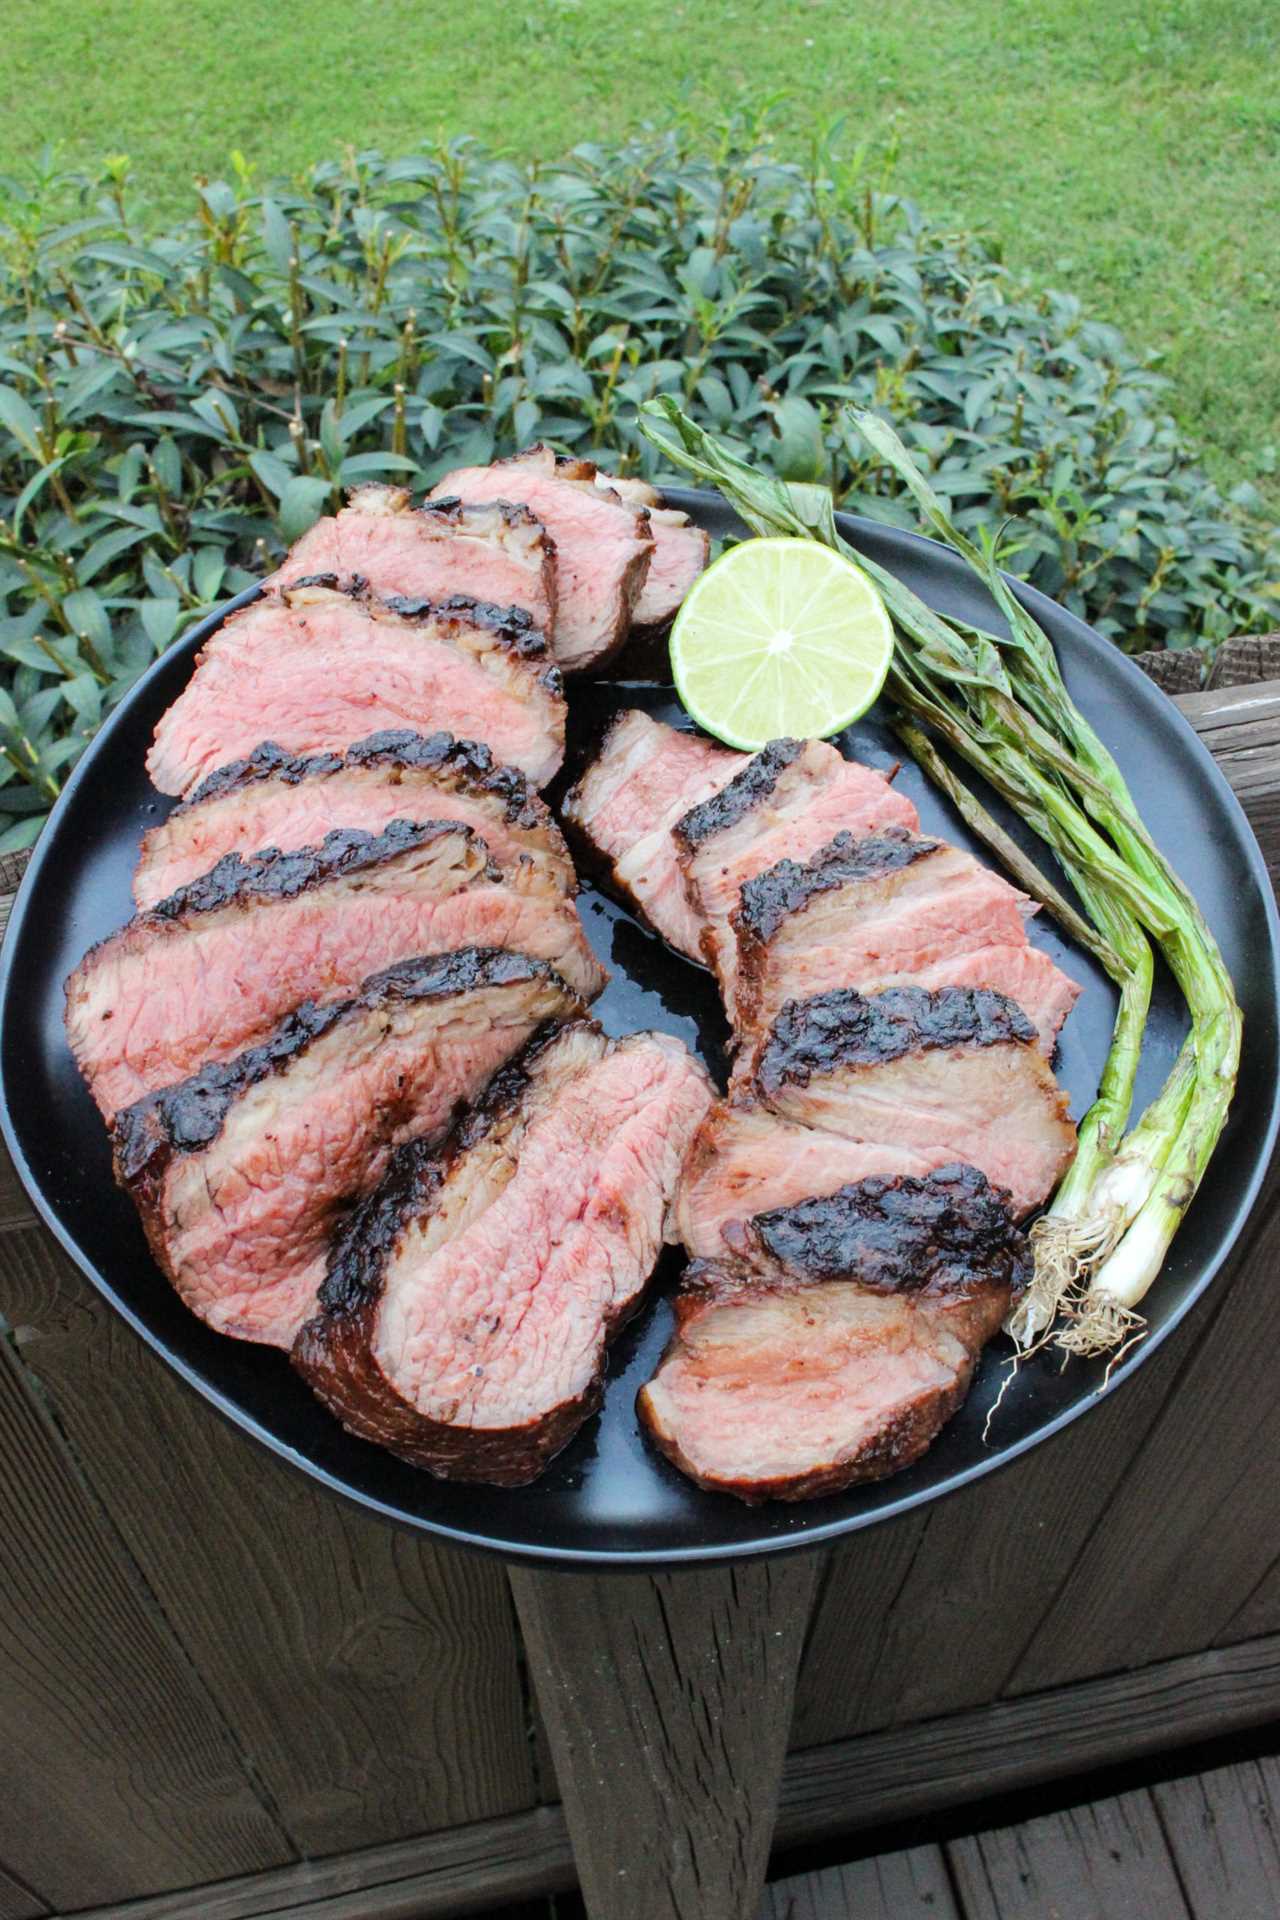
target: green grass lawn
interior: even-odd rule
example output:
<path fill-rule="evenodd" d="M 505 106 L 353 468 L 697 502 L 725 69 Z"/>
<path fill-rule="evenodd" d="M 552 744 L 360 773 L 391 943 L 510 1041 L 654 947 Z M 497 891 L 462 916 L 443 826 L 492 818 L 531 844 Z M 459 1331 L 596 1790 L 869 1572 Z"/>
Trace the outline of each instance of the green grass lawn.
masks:
<path fill-rule="evenodd" d="M 844 142 L 898 143 L 895 182 L 935 215 L 989 232 L 1015 270 L 1077 292 L 1093 314 L 1115 322 L 1175 380 L 1173 408 L 1225 485 L 1251 479 L 1280 507 L 1280 46 L 1277 0 L 816 0 L 780 5 L 754 0 L 462 0 L 449 9 L 395 0 L 7 0 L 0 72 L 0 168 L 15 168 L 52 138 L 73 163 L 124 150 L 162 210 L 188 205 L 193 172 L 222 173 L 234 147 L 267 174 L 300 170 L 345 142 L 403 151 L 436 132 L 470 132 L 521 155 L 552 154 L 584 138 L 607 138 L 683 108 L 711 121 L 747 98 L 784 93 L 783 138 L 798 149 L 818 122 L 845 115 Z"/>

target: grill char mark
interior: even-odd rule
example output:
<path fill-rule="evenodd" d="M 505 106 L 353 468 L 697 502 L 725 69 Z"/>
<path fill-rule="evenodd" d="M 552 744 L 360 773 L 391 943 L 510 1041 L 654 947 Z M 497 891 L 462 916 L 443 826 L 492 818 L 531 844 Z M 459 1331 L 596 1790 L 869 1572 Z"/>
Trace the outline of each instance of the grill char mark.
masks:
<path fill-rule="evenodd" d="M 363 871 L 440 838 L 455 834 L 474 849 L 478 858 L 477 875 L 495 881 L 501 878 L 500 870 L 487 858 L 488 849 L 480 836 L 457 821 L 414 822 L 397 818 L 377 835 L 358 828 L 333 829 L 320 845 L 284 852 L 269 848 L 246 859 L 236 852 L 223 856 L 207 874 L 156 904 L 142 919 L 171 922 L 245 902 L 289 899 L 329 880 Z"/>
<path fill-rule="evenodd" d="M 408 729 L 385 729 L 352 744 L 344 753 L 322 752 L 310 755 L 292 755 L 272 741 L 265 741 L 249 755 L 212 772 L 170 818 L 181 816 L 203 802 L 233 794 L 270 779 L 293 786 L 355 768 L 400 766 L 417 770 L 447 772 L 464 791 L 501 800 L 507 825 L 532 828 L 550 825 L 549 818 L 528 779 L 515 768 L 495 761 L 492 751 L 483 742 L 461 738 L 442 730 L 425 736 Z"/>
<path fill-rule="evenodd" d="M 673 828 L 674 836 L 687 852 L 693 852 L 709 839 L 735 825 L 770 796 L 783 772 L 804 752 L 807 742 L 797 739 L 781 738 L 767 744 L 720 792 L 682 817 Z"/>
<path fill-rule="evenodd" d="M 765 1257 L 797 1280 L 849 1279 L 875 1290 L 909 1294 L 968 1294 L 975 1288 L 995 1285 L 1019 1292 L 1031 1276 L 1025 1237 L 1014 1225 L 1007 1195 L 973 1166 L 955 1163 L 922 1177 L 870 1178 L 847 1185 L 834 1193 L 757 1215 L 741 1230 L 741 1253 Z"/>
<path fill-rule="evenodd" d="M 224 1062 L 211 1063 L 183 1081 L 149 1095 L 117 1114 L 112 1127 L 117 1177 L 123 1185 L 158 1181 L 172 1155 L 200 1151 L 216 1139 L 232 1106 L 239 1097 L 271 1075 L 283 1072 L 315 1042 L 352 1014 L 401 1001 L 440 999 L 489 987 L 558 978 L 547 964 L 501 948 L 473 948 L 399 962 L 366 980 L 357 996 L 322 1006 L 309 999 L 288 1015 L 265 1041 Z"/>
<path fill-rule="evenodd" d="M 926 988 L 902 986 L 865 996 L 853 989 L 837 989 L 800 1002 L 787 1002 L 758 1054 L 751 1078 L 765 1098 L 787 1084 L 805 1085 L 813 1073 L 830 1073 L 843 1066 L 880 1066 L 918 1050 L 995 1046 L 1007 1043 L 1035 1046 L 1037 1032 L 1015 1002 L 990 989 Z"/>
<path fill-rule="evenodd" d="M 861 838 L 843 831 L 807 863 L 784 860 L 746 882 L 741 890 L 741 904 L 731 918 L 736 930 L 762 945 L 769 943 L 790 916 L 804 910 L 814 898 L 853 882 L 902 869 L 942 848 L 942 842 L 910 834 L 905 828 L 892 827 Z"/>

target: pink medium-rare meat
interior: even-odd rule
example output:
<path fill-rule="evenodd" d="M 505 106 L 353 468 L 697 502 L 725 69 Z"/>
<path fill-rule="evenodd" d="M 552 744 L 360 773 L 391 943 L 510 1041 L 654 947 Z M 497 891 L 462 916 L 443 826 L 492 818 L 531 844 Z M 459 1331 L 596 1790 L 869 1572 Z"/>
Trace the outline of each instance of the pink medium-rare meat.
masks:
<path fill-rule="evenodd" d="M 482 740 L 500 763 L 513 765 L 537 786 L 546 785 L 562 763 L 566 712 L 559 672 L 549 659 L 545 642 L 522 609 L 498 609 L 459 597 L 440 603 L 375 599 L 358 582 L 344 587 L 300 586 L 267 595 L 229 618 L 203 646 L 190 683 L 158 723 L 147 770 L 162 792 L 186 795 L 230 760 L 247 757 L 265 739 L 293 755 L 343 751 L 378 730 L 449 731 L 461 738 Z"/>
<path fill-rule="evenodd" d="M 355 489 L 338 515 L 322 517 L 296 542 L 272 581 L 284 587 L 309 578 L 332 576 L 332 584 L 360 576 L 375 595 L 436 602 L 461 593 L 489 606 L 524 608 L 538 631 L 548 637 L 553 629 L 555 606 L 554 548 L 538 519 L 524 507 L 503 502 L 469 503 L 445 497 L 415 508 L 404 488 L 372 485 Z"/>
<path fill-rule="evenodd" d="M 633 629 L 646 632 L 663 629 L 673 620 L 691 586 L 708 563 L 710 537 L 680 510 L 666 506 L 659 491 L 643 480 L 597 472 L 594 477 L 596 486 L 613 490 L 628 504 L 648 508 L 654 547 L 648 571 L 632 615 Z"/>
<path fill-rule="evenodd" d="M 469 502 L 502 500 L 523 503 L 542 523 L 555 545 L 556 613 L 551 639 L 554 658 L 567 674 L 604 665 L 625 643 L 654 547 L 646 507 L 627 504 L 614 491 L 594 485 L 595 469 L 591 462 L 559 458 L 547 447 L 538 446 L 487 467 L 460 469 L 447 475 L 433 491 L 433 499 L 456 494 Z"/>
<path fill-rule="evenodd" d="M 991 991 L 908 986 L 865 996 L 847 988 L 786 1005 L 738 1086 L 736 1097 L 753 1101 L 790 1123 L 851 1140 L 977 1166 L 994 1185 L 1007 1190 L 1019 1217 L 1048 1197 L 1070 1160 L 1076 1143 L 1065 1094 L 1058 1088 L 1030 1021 L 1015 1003 Z"/>
<path fill-rule="evenodd" d="M 705 1074 L 677 1040 L 639 1033 L 611 1043 L 587 1023 L 562 1028 L 502 1071 L 438 1156 L 408 1147 L 336 1249 L 316 1317 L 303 1328 L 294 1351 L 295 1364 L 332 1411 L 353 1431 L 442 1477 L 517 1486 L 535 1478 L 599 1403 L 606 1344 L 638 1303 L 662 1245 L 680 1156 L 711 1095 Z"/>
<path fill-rule="evenodd" d="M 350 1209 L 378 1184 L 394 1150 L 413 1137 L 438 1142 L 458 1110 L 543 1023 L 582 1014 L 581 1004 L 546 963 L 498 949 L 470 950 L 405 961 L 365 982 L 354 999 L 321 1005 L 304 1001 L 259 1045 L 142 1100 L 116 1116 L 113 1133 L 116 1179 L 135 1199 L 157 1261 L 189 1307 L 219 1332 L 288 1349 L 314 1308 L 332 1234 Z"/>
<path fill-rule="evenodd" d="M 678 730 L 632 708 L 616 716 L 585 774 L 567 796 L 561 813 L 568 827 L 616 891 L 676 950 L 700 961 L 702 927 L 687 899 L 672 829 L 677 819 L 727 785 L 749 762 L 750 757 L 718 747 L 700 734 Z"/>
<path fill-rule="evenodd" d="M 496 764 L 487 746 L 439 731 L 428 736 L 400 731 L 375 734 L 340 753 L 295 756 L 266 741 L 245 758 L 218 769 L 162 823 L 144 836 L 133 888 L 135 903 L 143 910 L 201 876 L 227 853 L 249 854 L 272 847 L 287 851 L 318 842 L 333 828 L 356 827 L 378 833 L 395 818 L 457 820 L 478 832 L 504 871 L 525 860 L 545 870 L 568 895 L 577 889 L 568 850 L 550 812 L 517 769 Z"/>
<path fill-rule="evenodd" d="M 68 1041 L 95 1099 L 107 1118 L 148 1093 L 186 1078 L 204 1064 L 229 1058 L 263 1038 L 287 1012 L 309 997 L 324 1002 L 349 997 L 369 975 L 403 959 L 479 946 L 504 947 L 548 962 L 585 1001 L 597 995 L 606 977 L 588 946 L 575 909 L 547 877 L 531 867 L 505 876 L 488 860 L 486 846 L 471 830 L 453 823 L 395 821 L 378 836 L 355 829 L 334 830 L 320 846 L 253 857 L 227 856 L 207 875 L 92 948 L 67 981 Z"/>
<path fill-rule="evenodd" d="M 895 826 L 914 832 L 919 824 L 914 806 L 879 773 L 845 757 L 827 742 L 781 739 L 770 743 L 722 790 L 677 820 L 673 832 L 690 906 L 703 923 L 702 952 L 719 980 L 730 1024 L 736 1025 L 736 939 L 730 917 L 738 907 L 742 886 L 783 859 L 805 861 L 843 830 L 862 836 Z"/>
<path fill-rule="evenodd" d="M 676 1333 L 655 1375 L 638 1397 L 641 1420 L 666 1457 L 701 1486 L 749 1501 L 808 1499 L 897 1473 L 918 1459 L 965 1397 L 981 1345 L 994 1334 L 1031 1270 L 1027 1250 L 1003 1200 L 970 1165 L 949 1165 L 924 1178 L 866 1179 L 830 1196 L 756 1218 L 742 1235 L 737 1259 L 694 1262 L 676 1299 Z"/>
<path fill-rule="evenodd" d="M 842 832 L 804 864 L 787 859 L 747 881 L 731 919 L 736 939 L 736 1010 L 741 1039 L 768 1027 L 786 1002 L 849 986 L 865 993 L 900 984 L 979 986 L 995 989 L 1018 1001 L 1037 1025 L 1048 1053 L 1079 988 L 1027 942 L 1025 922 L 1035 905 L 996 873 L 954 846 L 893 828 L 860 838 Z"/>
<path fill-rule="evenodd" d="M 829 1193 L 851 1182 L 877 1176 L 925 1173 L 948 1159 L 945 1150 L 928 1151 L 843 1139 L 830 1133 L 786 1121 L 761 1105 L 723 1100 L 713 1103 L 691 1141 L 678 1184 L 675 1215 L 677 1235 L 692 1256 L 710 1259 L 726 1257 L 735 1245 L 735 1228 L 758 1213 Z"/>

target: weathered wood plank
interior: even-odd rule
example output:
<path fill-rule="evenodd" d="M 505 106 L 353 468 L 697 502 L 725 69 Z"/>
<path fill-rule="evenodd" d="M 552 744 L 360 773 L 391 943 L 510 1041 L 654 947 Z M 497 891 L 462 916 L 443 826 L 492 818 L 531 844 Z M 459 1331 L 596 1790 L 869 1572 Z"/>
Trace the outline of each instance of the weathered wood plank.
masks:
<path fill-rule="evenodd" d="M 48 1906 L 0 1866 L 0 1920 L 39 1920 L 50 1912 Z"/>
<path fill-rule="evenodd" d="M 5 1756 L 4 1843 L 7 1865 L 58 1910 L 282 1864 L 293 1850 L 256 1790 L 248 1764 L 86 1487 L 7 1341 L 0 1339 L 0 1457 L 12 1464 L 0 1478 L 0 1750 Z"/>
<path fill-rule="evenodd" d="M 1280 1907 L 1280 1760 L 1269 1756 L 1156 1786 L 1151 1793 L 1191 1911 L 1201 1920 L 1273 1920 Z"/>
<path fill-rule="evenodd" d="M 547 1807 L 330 1859 L 303 1863 L 282 1872 L 258 1875 L 121 1905 L 97 1907 L 75 1920 L 314 1920 L 460 1920 L 463 1916 L 508 1908 L 512 1902 L 572 1886 L 575 1873 L 566 1824 L 560 1807 Z"/>
<path fill-rule="evenodd" d="M 592 1920 L 684 1920 L 714 1913 L 718 1920 L 755 1920 L 762 1891 L 793 1698 L 794 1680 L 819 1563 L 814 1555 L 679 1575 L 594 1577 L 511 1569 L 511 1581 L 559 1779 L 583 1892 Z"/>
<path fill-rule="evenodd" d="M 1217 1645 L 1258 1638 L 1280 1630 L 1280 1555 L 1271 1564 L 1250 1594 L 1217 1637 Z"/>
<path fill-rule="evenodd" d="M 1097 1670 L 1102 1661 L 1112 1667 L 1143 1664 L 1214 1643 L 1276 1556 L 1274 1461 L 1280 1457 L 1280 1342 L 1276 1338 L 1276 1252 L 1280 1223 L 1280 1175 L 1275 1173 L 1247 1229 L 1230 1284 L 1216 1284 L 1221 1303 L 1211 1337 L 1193 1347 L 1175 1393 L 1130 1461 L 1126 1477 L 1010 1679 L 1011 1692 L 1056 1686 Z"/>
<path fill-rule="evenodd" d="M 1175 703 L 1198 732 L 1238 796 L 1259 839 L 1274 876 L 1280 855 L 1280 683 L 1273 680 L 1246 687 L 1223 688 L 1180 696 Z"/>
<path fill-rule="evenodd" d="M 330 1853 L 515 1810 L 535 1802 L 514 1619 L 502 1568 L 495 1562 L 427 1543 L 359 1514 L 248 1443 L 176 1380 L 93 1292 L 41 1228 L 20 1228 L 0 1236 L 0 1303 L 22 1333 L 21 1356 L 49 1393 L 87 1476 L 262 1778 L 287 1832 L 302 1853 Z"/>
<path fill-rule="evenodd" d="M 1112 1399 L 1003 1474 L 854 1540 L 837 1551 L 813 1628 L 797 1690 L 795 1745 L 813 1744 L 955 1711 L 999 1696 L 1136 1451 L 1169 1396 L 1187 1356 L 1222 1304 L 1217 1288 L 1166 1346 Z"/>
<path fill-rule="evenodd" d="M 1187 1743 L 1269 1724 L 1280 1716 L 1280 1635 L 1254 1645 L 1233 1647 L 1023 1700 L 790 1755 L 785 1766 L 776 1839 L 782 1848 L 813 1844 L 881 1824 L 915 1817 Z M 475 1825 L 85 1914 L 76 1920 L 343 1920 L 417 1920 L 478 1911 L 573 1885 L 574 1871 L 567 1826 L 560 1807 L 546 1807 Z"/>
<path fill-rule="evenodd" d="M 767 1887 L 760 1920 L 962 1920 L 952 1895 L 945 1861 L 940 1847 L 928 1845 L 773 1882 Z"/>
<path fill-rule="evenodd" d="M 945 1848 L 967 1920 L 1113 1920 L 1150 1916 L 1164 1920 L 1192 1920 L 1150 1796 L 1144 1790 L 949 1843 Z"/>

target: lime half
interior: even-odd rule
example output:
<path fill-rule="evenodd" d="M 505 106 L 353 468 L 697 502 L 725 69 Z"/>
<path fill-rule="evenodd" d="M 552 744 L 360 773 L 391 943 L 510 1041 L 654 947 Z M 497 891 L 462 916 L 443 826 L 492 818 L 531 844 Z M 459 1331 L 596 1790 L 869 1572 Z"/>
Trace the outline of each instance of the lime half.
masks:
<path fill-rule="evenodd" d="M 693 584 L 676 619 L 669 642 L 673 676 L 682 704 L 701 727 L 727 745 L 754 752 L 779 735 L 828 737 L 860 717 L 878 697 L 892 657 L 893 637 L 889 616 L 874 585 L 852 561 L 816 542 L 798 538 L 756 538 L 728 550 Z"/>

